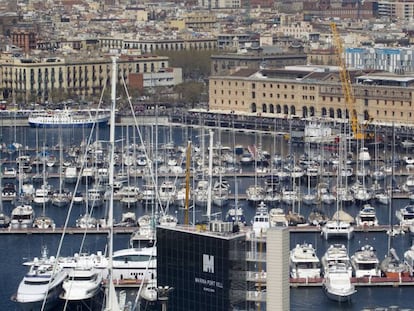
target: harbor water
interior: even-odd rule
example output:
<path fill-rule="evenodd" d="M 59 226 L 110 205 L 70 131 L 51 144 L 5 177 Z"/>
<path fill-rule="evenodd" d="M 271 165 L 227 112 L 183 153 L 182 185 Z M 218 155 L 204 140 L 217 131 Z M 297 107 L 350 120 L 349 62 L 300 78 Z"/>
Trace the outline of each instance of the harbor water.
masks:
<path fill-rule="evenodd" d="M 10 300 L 27 269 L 22 263 L 40 256 L 42 247 L 47 246 L 50 255 L 55 255 L 62 237 L 58 234 L 1 234 L 0 243 L 2 268 L 0 272 L 0 310 L 20 310 L 19 306 Z M 411 295 L 414 291 L 413 287 L 407 286 L 391 287 L 357 287 L 357 292 L 350 302 L 338 304 L 328 300 L 320 287 L 291 288 L 291 310 L 357 310 L 381 308 L 396 306 L 402 308 L 414 308 Z M 22 145 L 21 150 L 34 150 L 42 147 L 52 151 L 59 159 L 59 142 L 62 141 L 66 152 L 70 146 L 80 145 L 82 141 L 93 140 L 108 141 L 109 132 L 104 128 L 96 129 L 91 135 L 88 129 L 75 128 L 71 129 L 41 129 L 8 126 L 1 128 L 2 160 L 12 163 L 19 151 L 13 149 L 13 144 L 18 143 Z M 130 127 L 118 127 L 116 140 L 120 144 L 127 141 L 151 145 L 155 142 L 160 145 L 173 141 L 177 145 L 185 146 L 190 139 L 197 146 L 208 145 L 208 131 L 201 128 L 175 127 L 158 127 L 154 125 L 142 127 L 139 135 Z M 262 133 L 250 133 L 235 132 L 223 129 L 214 131 L 214 141 L 233 148 L 237 145 L 248 146 L 259 146 L 271 154 L 278 153 L 283 157 L 304 154 L 304 145 L 291 145 L 282 134 Z M 358 248 L 366 244 L 374 246 L 380 259 L 386 256 L 389 236 L 384 232 L 357 232 L 352 240 L 324 240 L 319 232 L 306 233 L 294 231 L 291 235 L 291 248 L 304 242 L 313 243 L 320 258 L 331 243 L 346 243 L 351 256 Z M 105 234 L 66 234 L 62 242 L 61 256 L 70 256 L 77 252 L 89 252 L 104 251 L 107 238 Z M 68 209 L 47 205 L 45 213 L 54 219 L 57 227 L 62 227 L 69 216 L 69 226 L 74 226 L 75 220 L 86 211 L 84 206 L 74 206 L 68 217 Z M 391 242 L 401 259 L 403 254 L 412 244 L 412 237 L 408 233 L 394 236 Z M 127 207 L 116 204 L 114 211 L 115 222 L 119 221 L 123 212 L 134 211 L 137 216 L 151 212 L 151 206 L 143 206 Z M 244 194 L 247 187 L 256 182 L 256 177 L 237 178 L 237 188 L 232 180 L 232 193 Z M 114 242 L 114 250 L 129 247 L 129 234 L 116 234 Z M 380 224 L 389 224 L 389 207 L 385 205 L 377 205 L 377 214 Z M 195 208 L 190 211 L 190 222 L 195 223 L 203 220 L 206 211 Z M 256 210 L 245 201 L 239 201 L 240 206 L 244 209 L 248 225 Z M 392 204 L 392 222 L 396 224 L 395 210 L 408 204 L 408 199 L 395 199 Z M 226 208 L 213 207 L 212 216 L 223 219 L 228 208 L 234 206 L 235 202 L 231 202 Z M 169 212 L 175 214 L 181 222 L 184 218 L 184 210 L 172 206 Z M 106 206 L 101 206 L 94 211 L 95 218 L 105 218 Z M 360 207 L 353 204 L 345 210 L 355 217 Z M 306 217 L 312 211 L 310 207 L 298 206 L 299 212 Z M 327 215 L 333 215 L 336 209 L 335 205 L 323 206 Z M 13 206 L 11 202 L 4 202 L 4 212 L 10 215 Z M 57 188 L 60 181 L 55 178 L 49 181 Z M 42 207 L 35 207 L 36 216 L 42 214 Z M 57 168 L 49 168 L 51 173 L 57 173 Z M 244 171 L 255 170 L 251 167 L 243 167 Z M 140 187 L 143 181 L 137 181 Z"/>

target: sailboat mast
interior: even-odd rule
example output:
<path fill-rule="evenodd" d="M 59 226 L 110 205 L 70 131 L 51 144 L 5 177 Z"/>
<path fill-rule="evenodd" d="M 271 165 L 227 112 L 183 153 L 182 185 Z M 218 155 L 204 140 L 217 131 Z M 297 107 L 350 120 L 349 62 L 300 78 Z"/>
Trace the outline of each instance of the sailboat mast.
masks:
<path fill-rule="evenodd" d="M 213 135 L 214 133 L 211 129 L 210 132 L 209 149 L 209 153 L 208 172 L 209 176 L 207 177 L 209 178 L 208 183 L 208 190 L 207 209 L 207 213 L 208 221 L 212 220 L 211 219 L 211 214 L 212 188 L 212 179 L 213 159 Z"/>
<path fill-rule="evenodd" d="M 108 244 L 108 293 L 106 301 L 106 310 L 113 310 L 114 303 L 116 298 L 112 290 L 113 284 L 112 265 L 113 243 L 113 201 L 114 172 L 114 159 L 115 137 L 115 116 L 116 94 L 116 85 L 117 67 L 116 58 L 114 55 L 112 58 L 112 68 L 111 91 L 111 103 L 110 124 L 109 149 L 110 155 L 109 178 L 109 184 L 110 196 L 108 214 L 108 227 L 109 231 Z"/>
<path fill-rule="evenodd" d="M 388 237 L 388 242 L 387 246 L 388 248 L 388 252 L 389 252 L 391 248 L 392 236 L 393 229 L 392 214 L 393 194 L 394 171 L 395 151 L 395 131 L 394 124 L 393 122 L 392 129 L 392 145 L 391 166 L 391 186 L 389 190 L 390 191 L 389 206 L 389 215 L 390 229 L 390 233 Z"/>
<path fill-rule="evenodd" d="M 189 224 L 189 214 L 188 216 L 189 210 L 189 204 L 190 184 L 190 174 L 191 154 L 191 141 L 188 141 L 187 151 L 186 156 L 186 168 L 185 191 L 185 213 L 184 224 L 187 225 Z"/>

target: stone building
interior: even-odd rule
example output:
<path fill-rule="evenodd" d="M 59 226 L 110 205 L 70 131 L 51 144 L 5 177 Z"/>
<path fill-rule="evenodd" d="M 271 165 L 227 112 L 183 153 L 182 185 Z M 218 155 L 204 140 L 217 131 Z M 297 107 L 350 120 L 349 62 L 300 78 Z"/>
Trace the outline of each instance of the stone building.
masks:
<path fill-rule="evenodd" d="M 379 124 L 388 123 L 414 125 L 413 103 L 414 85 L 414 75 L 400 75 L 389 73 L 371 71 L 367 73 L 360 71 L 351 71 L 350 73 L 355 100 L 354 104 L 346 103 L 344 97 L 337 67 L 319 67 L 297 66 L 285 69 L 267 70 L 241 69 L 231 75 L 211 76 L 209 84 L 209 109 L 222 111 L 260 115 L 264 117 L 294 118 L 319 117 L 327 117 L 344 121 L 350 114 L 351 109 L 356 109 L 359 123 L 370 120 Z"/>

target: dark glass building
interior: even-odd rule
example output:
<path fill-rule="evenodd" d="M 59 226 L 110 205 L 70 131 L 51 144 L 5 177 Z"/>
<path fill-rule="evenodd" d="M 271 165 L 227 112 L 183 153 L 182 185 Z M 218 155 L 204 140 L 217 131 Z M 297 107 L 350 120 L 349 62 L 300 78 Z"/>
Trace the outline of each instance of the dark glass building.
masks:
<path fill-rule="evenodd" d="M 173 227 L 157 227 L 157 280 L 158 286 L 169 286 L 174 288 L 169 294 L 168 310 L 178 311 L 199 310 L 212 310 L 216 311 L 223 310 L 246 309 L 246 279 L 245 234 L 233 231 L 230 223 L 213 222 L 209 225 L 212 231 L 207 231 L 200 228 L 183 226 Z"/>

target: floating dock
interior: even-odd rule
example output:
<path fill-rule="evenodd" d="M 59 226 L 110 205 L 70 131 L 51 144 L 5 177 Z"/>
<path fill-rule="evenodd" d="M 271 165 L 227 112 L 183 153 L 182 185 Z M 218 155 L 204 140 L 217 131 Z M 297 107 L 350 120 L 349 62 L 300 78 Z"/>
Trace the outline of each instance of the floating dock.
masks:
<path fill-rule="evenodd" d="M 414 277 L 410 276 L 403 276 L 399 277 L 364 277 L 360 278 L 352 277 L 350 282 L 356 286 L 371 286 L 369 287 L 382 286 L 396 287 L 403 286 L 414 286 Z M 324 278 L 290 278 L 290 286 L 295 288 L 302 287 L 321 287 L 323 284 Z"/>

